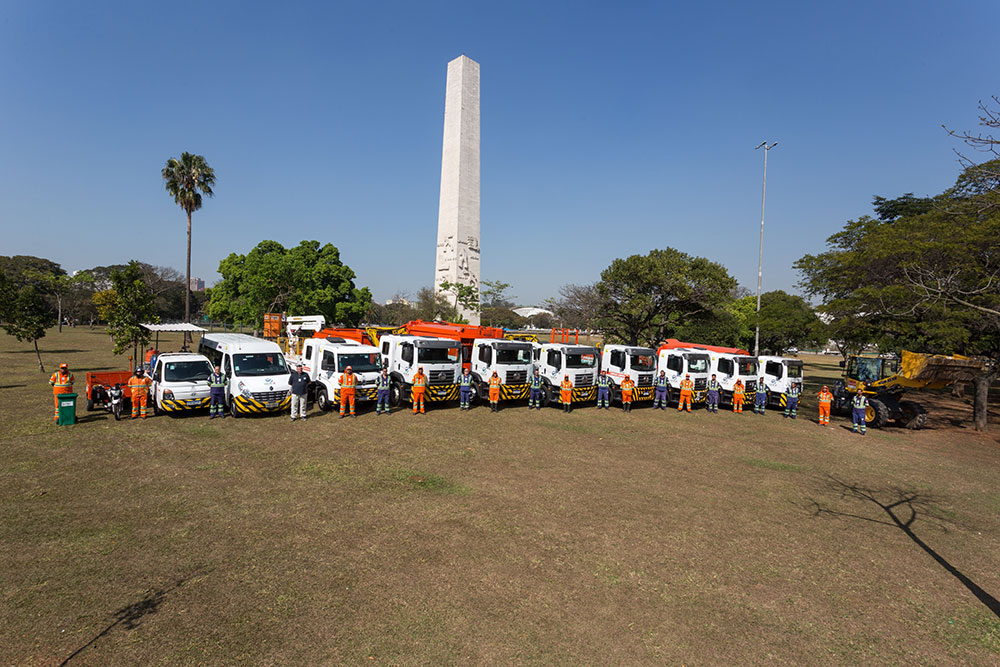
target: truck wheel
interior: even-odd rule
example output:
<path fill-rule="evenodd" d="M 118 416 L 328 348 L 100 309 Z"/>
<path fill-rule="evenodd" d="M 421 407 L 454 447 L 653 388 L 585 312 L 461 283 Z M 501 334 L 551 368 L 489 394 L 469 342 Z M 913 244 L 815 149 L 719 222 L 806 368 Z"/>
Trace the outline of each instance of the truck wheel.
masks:
<path fill-rule="evenodd" d="M 927 414 L 925 409 L 920 403 L 913 401 L 900 401 L 900 409 L 903 414 L 902 418 L 898 420 L 905 428 L 914 430 L 922 428 L 926 425 L 927 419 Z"/>
<path fill-rule="evenodd" d="M 889 417 L 889 412 L 887 406 L 881 401 L 877 399 L 869 399 L 869 404 L 866 410 L 866 425 L 870 428 L 882 428 L 888 423 Z"/>
<path fill-rule="evenodd" d="M 552 404 L 556 402 L 555 392 L 551 386 L 546 385 L 542 387 L 542 392 L 541 403 L 543 407 L 547 407 Z"/>
<path fill-rule="evenodd" d="M 326 388 L 319 388 L 316 394 L 316 405 L 322 411 L 328 411 L 332 408 Z"/>
<path fill-rule="evenodd" d="M 86 407 L 87 411 L 91 411 L 95 408 L 94 407 L 93 401 L 89 396 L 86 402 Z"/>
<path fill-rule="evenodd" d="M 236 408 L 236 404 L 234 399 L 230 399 L 229 405 L 230 413 L 233 418 L 240 418 L 240 413 Z"/>
<path fill-rule="evenodd" d="M 618 385 L 610 382 L 609 391 L 609 399 L 611 404 L 613 405 L 621 402 L 621 391 Z"/>
<path fill-rule="evenodd" d="M 489 386 L 485 383 L 473 383 L 473 401 L 484 404 L 485 405 L 489 403 Z"/>

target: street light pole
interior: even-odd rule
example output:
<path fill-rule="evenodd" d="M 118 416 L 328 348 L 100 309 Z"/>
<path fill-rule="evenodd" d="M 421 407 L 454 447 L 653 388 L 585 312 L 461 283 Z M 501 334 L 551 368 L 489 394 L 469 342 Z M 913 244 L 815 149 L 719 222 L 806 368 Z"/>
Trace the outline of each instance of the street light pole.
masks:
<path fill-rule="evenodd" d="M 760 332 L 759 319 L 761 300 L 762 274 L 762 255 L 766 190 L 767 155 L 770 149 L 774 148 L 779 142 L 774 142 L 769 145 L 764 141 L 754 149 L 765 148 L 762 193 L 761 220 L 760 233 L 759 256 L 757 290 L 756 321 L 755 333 L 754 356 L 759 356 L 759 336 Z"/>

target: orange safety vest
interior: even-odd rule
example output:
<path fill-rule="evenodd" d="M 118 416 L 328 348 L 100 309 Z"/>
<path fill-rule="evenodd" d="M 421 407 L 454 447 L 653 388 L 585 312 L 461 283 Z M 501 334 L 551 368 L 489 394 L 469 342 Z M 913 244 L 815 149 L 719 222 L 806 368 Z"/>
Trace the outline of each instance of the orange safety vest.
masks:
<path fill-rule="evenodd" d="M 560 386 L 561 390 L 561 397 L 564 402 L 566 402 L 570 400 L 572 396 L 573 385 L 571 380 L 563 380 Z"/>
<path fill-rule="evenodd" d="M 743 399 L 745 391 L 742 383 L 738 381 L 734 388 L 733 392 L 734 398 L 738 398 Z"/>
<path fill-rule="evenodd" d="M 680 388 L 681 392 L 686 393 L 693 391 L 694 385 L 693 381 L 689 379 L 685 379 L 681 384 Z"/>
<path fill-rule="evenodd" d="M 630 378 L 626 377 L 621 385 L 622 396 L 627 396 L 630 400 L 631 398 L 634 385 Z"/>
<path fill-rule="evenodd" d="M 425 389 L 427 384 L 427 379 L 426 375 L 422 373 L 418 373 L 414 378 L 413 383 L 413 389 Z"/>
<path fill-rule="evenodd" d="M 144 376 L 142 378 L 138 378 L 133 375 L 129 380 L 128 385 L 132 396 L 140 396 L 148 391 L 151 381 L 148 377 Z"/>
<path fill-rule="evenodd" d="M 63 375 L 58 371 L 55 371 L 50 378 L 50 384 L 53 385 L 53 390 L 54 394 L 67 393 L 71 393 L 73 388 L 74 378 L 73 374 Z"/>
<path fill-rule="evenodd" d="M 355 389 L 356 377 L 352 372 L 351 374 L 343 373 L 340 380 L 340 385 L 342 389 Z"/>
<path fill-rule="evenodd" d="M 818 394 L 819 404 L 822 405 L 830 405 L 833 400 L 833 395 L 828 391 L 822 391 Z"/>
<path fill-rule="evenodd" d="M 490 378 L 489 385 L 491 389 L 494 388 L 499 388 L 501 384 L 501 380 L 500 380 L 499 376 L 494 376 Z"/>

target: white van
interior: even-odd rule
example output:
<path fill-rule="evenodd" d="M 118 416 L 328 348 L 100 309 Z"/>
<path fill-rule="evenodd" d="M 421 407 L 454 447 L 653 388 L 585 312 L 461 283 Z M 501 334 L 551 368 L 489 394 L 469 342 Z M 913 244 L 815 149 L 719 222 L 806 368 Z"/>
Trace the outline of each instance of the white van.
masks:
<path fill-rule="evenodd" d="M 242 334 L 210 333 L 203 336 L 199 344 L 199 352 L 208 357 L 212 364 L 220 367 L 228 382 L 226 389 L 226 403 L 233 417 L 249 414 L 279 412 L 290 408 L 290 388 L 288 382 L 290 373 L 281 350 L 277 343 Z"/>
<path fill-rule="evenodd" d="M 205 355 L 191 352 L 163 353 L 158 356 L 151 376 L 150 397 L 154 412 L 172 412 L 209 407 L 210 391 L 208 380 L 213 371 L 211 363 Z"/>

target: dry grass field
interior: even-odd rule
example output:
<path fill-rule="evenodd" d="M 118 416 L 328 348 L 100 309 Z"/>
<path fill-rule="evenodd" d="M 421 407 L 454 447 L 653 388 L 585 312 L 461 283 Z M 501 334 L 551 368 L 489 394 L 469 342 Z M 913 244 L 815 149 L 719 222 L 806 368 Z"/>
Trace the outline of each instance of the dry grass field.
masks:
<path fill-rule="evenodd" d="M 807 357 L 807 396 L 798 421 L 767 416 L 652 411 L 528 410 L 520 404 L 497 413 L 435 408 L 421 418 L 401 411 L 379 419 L 368 409 L 353 421 L 314 411 L 304 424 L 283 416 L 208 421 L 206 414 L 116 422 L 105 413 L 78 412 L 81 422 L 71 428 L 53 425 L 50 389 L 30 350 L 3 335 L 0 348 L 0 665 L 245 664 L 995 664 L 1000 660 L 1000 441 L 1000 423 L 984 436 L 966 427 L 970 407 L 943 394 L 926 395 L 932 427 L 916 433 L 894 428 L 853 436 L 839 416 L 827 430 L 816 425 L 814 389 L 837 374 L 836 357 Z M 82 392 L 85 369 L 120 367 L 103 332 L 77 328 L 41 341 L 47 369 L 70 362 Z"/>

